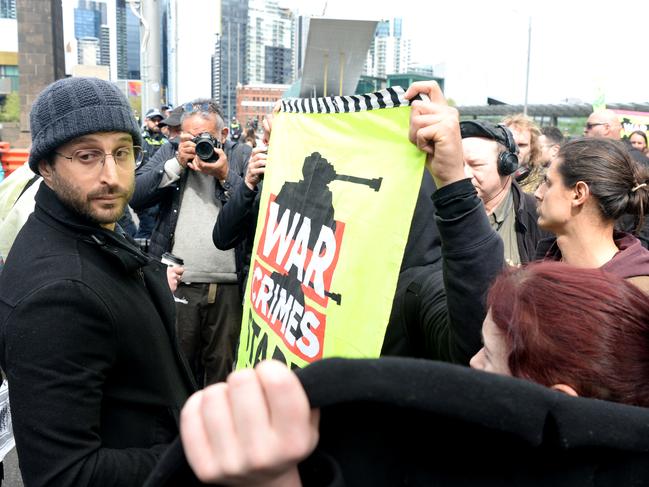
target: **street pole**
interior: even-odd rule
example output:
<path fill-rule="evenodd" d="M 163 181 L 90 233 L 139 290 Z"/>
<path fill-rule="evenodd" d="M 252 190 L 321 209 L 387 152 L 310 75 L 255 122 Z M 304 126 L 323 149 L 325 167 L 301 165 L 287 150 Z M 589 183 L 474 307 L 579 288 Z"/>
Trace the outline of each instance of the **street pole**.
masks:
<path fill-rule="evenodd" d="M 148 84 L 147 88 L 148 92 L 149 105 L 145 109 L 154 108 L 159 108 L 161 103 L 162 84 L 161 79 L 162 64 L 161 19 L 161 12 L 159 0 L 143 0 L 142 5 L 142 15 L 147 21 L 149 30 L 148 35 L 148 45 L 146 48 L 146 59 L 148 63 Z"/>
<path fill-rule="evenodd" d="M 529 82 L 530 69 L 531 49 L 531 42 L 532 22 L 532 18 L 530 14 L 528 25 L 528 43 L 527 60 L 526 77 L 525 88 L 524 111 L 524 115 L 527 115 L 528 100 Z"/>
<path fill-rule="evenodd" d="M 139 20 L 142 26 L 140 62 L 142 88 L 141 92 L 142 112 L 143 116 L 150 108 L 159 108 L 161 100 L 161 20 L 158 0 L 130 0 L 129 3 L 132 11 Z"/>
<path fill-rule="evenodd" d="M 344 52 L 340 52 L 339 55 L 339 96 L 343 96 L 343 88 L 344 72 L 345 56 Z"/>

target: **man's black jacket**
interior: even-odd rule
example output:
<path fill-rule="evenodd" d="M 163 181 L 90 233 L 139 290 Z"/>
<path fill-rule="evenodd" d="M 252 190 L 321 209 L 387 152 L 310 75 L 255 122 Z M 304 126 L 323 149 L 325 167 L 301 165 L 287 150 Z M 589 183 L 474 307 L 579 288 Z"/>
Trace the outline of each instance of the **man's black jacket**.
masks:
<path fill-rule="evenodd" d="M 167 444 L 177 435 L 179 410 L 195 387 L 176 342 L 174 302 L 167 283 L 165 266 L 147 256 L 117 233 L 100 228 L 64 205 L 47 185 L 42 184 L 36 196 L 36 208 L 17 237 L 0 276 L 0 362 L 9 382 L 13 427 L 21 470 L 26 485 L 124 486 L 141 485 Z"/>
<path fill-rule="evenodd" d="M 511 189 L 513 196 L 515 212 L 515 229 L 519 254 L 522 264 L 527 264 L 535 259 L 537 245 L 542 240 L 551 236 L 551 234 L 539 228 L 537 221 L 538 217 L 536 200 L 533 195 L 523 192 L 518 184 L 514 181 L 512 184 Z"/>
<path fill-rule="evenodd" d="M 504 254 L 502 241 L 491 227 L 482 203 L 468 178 L 436 190 L 429 205 L 436 208 L 434 224 L 429 224 L 430 231 L 438 234 L 441 241 L 442 266 L 432 265 L 408 268 L 401 273 L 382 350 L 382 355 L 418 357 L 468 364 L 469 360 L 481 348 L 481 327 L 486 313 L 485 306 L 486 294 L 491 283 L 504 266 Z"/>

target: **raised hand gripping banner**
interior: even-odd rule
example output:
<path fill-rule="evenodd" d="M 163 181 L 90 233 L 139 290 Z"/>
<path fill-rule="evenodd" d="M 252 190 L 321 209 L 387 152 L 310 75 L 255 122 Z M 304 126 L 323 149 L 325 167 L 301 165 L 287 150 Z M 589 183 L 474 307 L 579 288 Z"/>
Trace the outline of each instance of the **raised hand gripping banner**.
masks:
<path fill-rule="evenodd" d="M 236 368 L 250 367 L 267 358 L 279 359 L 292 367 L 301 367 L 324 357 L 377 357 L 380 353 L 390 313 L 399 271 L 424 168 L 425 155 L 408 141 L 409 102 L 403 98 L 403 90 L 397 87 L 372 94 L 356 96 L 285 100 L 274 121 L 253 252 L 245 295 L 242 326 Z"/>

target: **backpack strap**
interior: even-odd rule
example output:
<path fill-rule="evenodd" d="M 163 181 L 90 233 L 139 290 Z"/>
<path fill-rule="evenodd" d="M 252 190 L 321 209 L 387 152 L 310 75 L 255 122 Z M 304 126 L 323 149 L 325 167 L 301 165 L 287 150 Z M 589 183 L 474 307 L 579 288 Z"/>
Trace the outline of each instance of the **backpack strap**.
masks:
<path fill-rule="evenodd" d="M 31 186 L 39 179 L 41 178 L 41 176 L 37 174 L 36 174 L 28 181 L 21 191 L 18 196 L 15 200 L 12 206 L 13 208 L 18 201 L 22 196 L 29 188 Z"/>

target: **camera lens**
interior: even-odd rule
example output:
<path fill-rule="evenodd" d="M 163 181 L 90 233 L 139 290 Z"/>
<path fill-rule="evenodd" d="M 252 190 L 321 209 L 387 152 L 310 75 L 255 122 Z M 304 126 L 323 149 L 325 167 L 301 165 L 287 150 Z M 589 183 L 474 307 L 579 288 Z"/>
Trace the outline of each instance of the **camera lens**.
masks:
<path fill-rule="evenodd" d="M 196 153 L 200 159 L 206 161 L 214 157 L 214 147 L 209 140 L 201 140 L 196 144 L 195 149 Z"/>

